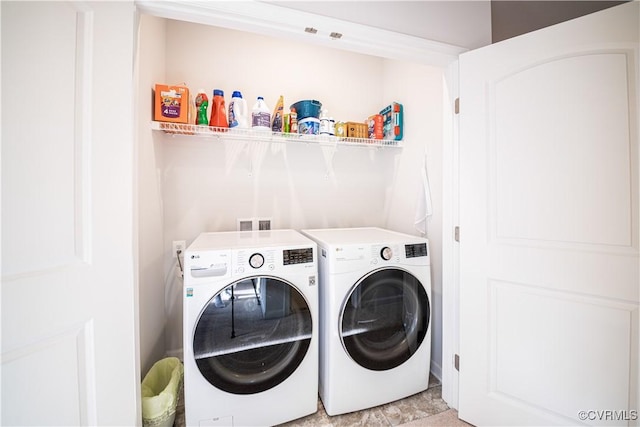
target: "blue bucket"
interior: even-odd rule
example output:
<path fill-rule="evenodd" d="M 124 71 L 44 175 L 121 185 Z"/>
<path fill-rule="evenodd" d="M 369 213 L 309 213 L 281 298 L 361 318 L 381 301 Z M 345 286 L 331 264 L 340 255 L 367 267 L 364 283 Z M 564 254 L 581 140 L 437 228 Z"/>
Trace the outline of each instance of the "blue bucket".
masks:
<path fill-rule="evenodd" d="M 290 108 L 295 108 L 297 115 L 297 119 L 300 120 L 310 117 L 319 118 L 320 110 L 322 105 L 320 101 L 314 100 L 303 100 L 295 103 L 290 106 Z"/>

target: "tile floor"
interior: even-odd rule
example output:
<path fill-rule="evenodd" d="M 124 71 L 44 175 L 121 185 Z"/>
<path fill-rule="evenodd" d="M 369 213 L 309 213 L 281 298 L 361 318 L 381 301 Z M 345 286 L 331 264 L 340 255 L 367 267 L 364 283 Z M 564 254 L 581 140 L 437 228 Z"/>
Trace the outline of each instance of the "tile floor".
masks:
<path fill-rule="evenodd" d="M 431 377 L 429 389 L 401 400 L 365 410 L 330 417 L 326 413 L 320 399 L 318 399 L 318 411 L 314 414 L 280 425 L 280 427 L 388 427 L 394 426 L 411 427 L 445 426 L 450 427 L 464 427 L 470 425 L 458 419 L 456 411 L 449 408 L 441 397 L 441 386 L 437 379 Z M 179 404 L 177 411 L 174 427 L 185 427 L 184 406 Z"/>

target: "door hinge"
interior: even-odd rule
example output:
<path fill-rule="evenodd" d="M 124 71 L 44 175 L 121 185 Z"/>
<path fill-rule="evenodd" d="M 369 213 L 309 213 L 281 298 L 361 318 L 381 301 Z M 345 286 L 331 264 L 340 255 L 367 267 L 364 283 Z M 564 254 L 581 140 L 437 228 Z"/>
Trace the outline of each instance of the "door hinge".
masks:
<path fill-rule="evenodd" d="M 455 226 L 454 231 L 454 238 L 456 242 L 460 242 L 460 228 L 459 226 Z"/>
<path fill-rule="evenodd" d="M 459 364 L 460 358 L 458 354 L 455 354 L 454 357 L 454 367 L 459 373 Z"/>
<path fill-rule="evenodd" d="M 455 114 L 459 114 L 459 98 L 456 98 L 454 102 L 454 110 Z"/>

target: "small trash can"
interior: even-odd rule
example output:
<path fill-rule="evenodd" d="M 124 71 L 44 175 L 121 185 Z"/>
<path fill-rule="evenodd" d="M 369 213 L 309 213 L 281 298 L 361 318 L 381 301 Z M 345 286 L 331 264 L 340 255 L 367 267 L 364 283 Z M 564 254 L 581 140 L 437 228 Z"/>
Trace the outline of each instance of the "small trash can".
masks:
<path fill-rule="evenodd" d="M 167 357 L 156 362 L 145 376 L 142 382 L 141 392 L 142 394 L 142 410 L 143 426 L 148 427 L 171 427 L 174 423 L 180 388 L 183 378 L 183 366 L 179 359 L 175 357 Z"/>

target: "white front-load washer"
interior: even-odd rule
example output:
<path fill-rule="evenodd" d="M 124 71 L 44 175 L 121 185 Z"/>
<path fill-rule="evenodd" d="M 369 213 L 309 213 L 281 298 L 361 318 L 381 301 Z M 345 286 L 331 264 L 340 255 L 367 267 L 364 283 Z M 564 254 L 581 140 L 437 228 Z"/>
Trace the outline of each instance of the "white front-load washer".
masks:
<path fill-rule="evenodd" d="M 301 232 L 318 243 L 318 256 L 320 303 L 320 344 L 319 393 L 327 413 L 333 415 L 351 412 L 391 402 L 428 389 L 431 353 L 430 308 L 431 291 L 429 250 L 427 239 L 377 228 L 307 229 Z"/>
<path fill-rule="evenodd" d="M 316 243 L 293 230 L 257 231 L 204 233 L 198 236 L 185 252 L 183 309 L 184 323 L 184 388 L 186 425 L 191 426 L 228 426 L 273 425 L 293 420 L 316 412 L 318 400 L 318 299 Z"/>

